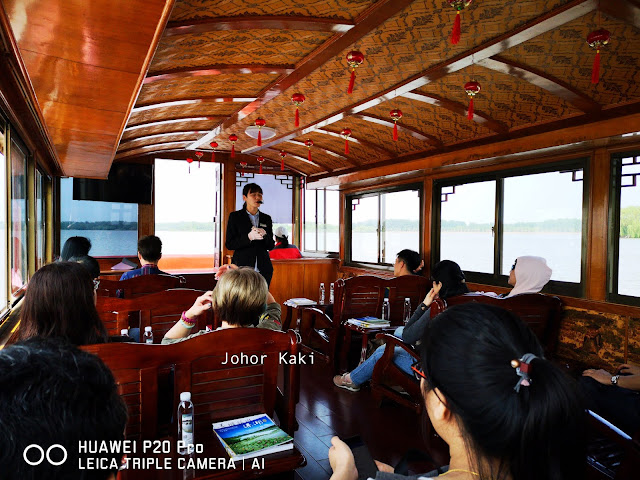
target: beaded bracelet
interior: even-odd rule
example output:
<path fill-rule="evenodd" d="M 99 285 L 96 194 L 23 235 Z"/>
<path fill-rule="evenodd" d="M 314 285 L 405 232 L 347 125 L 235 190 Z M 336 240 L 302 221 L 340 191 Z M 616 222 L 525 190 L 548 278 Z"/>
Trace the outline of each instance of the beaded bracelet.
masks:
<path fill-rule="evenodd" d="M 194 327 L 196 325 L 197 321 L 196 319 L 190 319 L 186 317 L 186 313 L 184 310 L 181 315 L 181 319 L 180 322 L 184 328 L 190 329 Z"/>

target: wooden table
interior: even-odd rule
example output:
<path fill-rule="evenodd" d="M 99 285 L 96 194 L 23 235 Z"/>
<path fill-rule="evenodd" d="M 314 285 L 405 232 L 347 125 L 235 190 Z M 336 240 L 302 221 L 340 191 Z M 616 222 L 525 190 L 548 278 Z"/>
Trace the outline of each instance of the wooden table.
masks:
<path fill-rule="evenodd" d="M 347 365 L 347 357 L 351 342 L 352 331 L 361 334 L 362 338 L 362 343 L 360 359 L 358 365 L 362 364 L 366 359 L 368 340 L 370 335 L 374 336 L 379 333 L 393 333 L 400 325 L 391 326 L 373 327 L 366 328 L 346 322 L 344 323 L 345 335 L 341 353 L 341 365 Z"/>
<path fill-rule="evenodd" d="M 298 305 L 287 303 L 290 300 L 284 301 L 284 305 L 288 307 L 286 316 L 284 321 L 282 324 L 282 330 L 286 331 L 292 328 L 297 330 L 299 326 L 302 316 L 304 310 L 310 308 L 317 308 L 325 311 L 328 307 L 334 305 L 331 303 L 317 303 Z M 293 314 L 294 309 L 297 311 L 296 324 L 292 326 Z"/>

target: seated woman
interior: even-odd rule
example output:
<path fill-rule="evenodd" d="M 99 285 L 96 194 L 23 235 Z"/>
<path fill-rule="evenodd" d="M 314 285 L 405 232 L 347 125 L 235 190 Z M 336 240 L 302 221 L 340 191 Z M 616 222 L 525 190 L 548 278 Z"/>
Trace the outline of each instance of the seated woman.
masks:
<path fill-rule="evenodd" d="M 513 288 L 506 297 L 528 293 L 539 293 L 549 281 L 552 273 L 552 269 L 548 267 L 545 258 L 534 256 L 521 256 L 516 259 L 511 269 L 508 282 Z"/>
<path fill-rule="evenodd" d="M 196 325 L 198 316 L 212 308 L 216 317 L 221 320 L 221 329 L 247 327 L 255 327 L 281 331 L 281 308 L 269 291 L 264 277 L 250 267 L 236 267 L 232 265 L 222 274 L 218 274 L 219 280 L 213 291 L 208 291 L 197 299 L 189 310 L 183 313 L 181 318 L 165 335 L 161 344 L 170 344 L 209 332 L 201 330 L 196 333 L 191 333 L 191 329 Z"/>
<path fill-rule="evenodd" d="M 421 258 L 418 252 L 408 249 L 404 249 L 397 254 L 394 266 L 394 276 L 396 277 L 408 275 L 421 275 L 424 266 L 424 262 Z"/>
<path fill-rule="evenodd" d="M 288 238 L 289 233 L 285 227 L 279 226 L 274 230 L 275 246 L 269 253 L 270 259 L 298 259 L 303 257 L 297 246 L 289 243 Z"/>
<path fill-rule="evenodd" d="M 72 257 L 89 255 L 88 254 L 92 246 L 91 242 L 88 238 L 79 236 L 68 237 L 63 246 L 59 260 L 62 261 L 69 261 Z"/>
<path fill-rule="evenodd" d="M 439 475 L 434 471 L 420 477 L 445 477 L 449 480 L 525 480 L 585 478 L 584 411 L 578 399 L 574 382 L 544 357 L 543 349 L 533 333 L 517 316 L 500 308 L 471 303 L 452 307 L 436 317 L 426 327 L 420 347 L 421 362 L 412 367 L 420 381 L 427 413 L 436 432 L 449 445 L 450 460 L 447 472 Z M 333 437 L 329 457 L 333 473 L 331 480 L 354 480 L 358 478 L 353 455 L 348 446 L 337 437 Z M 376 461 L 379 471 L 375 480 L 417 478 L 394 474 L 391 466 Z"/>
<path fill-rule="evenodd" d="M 423 302 L 416 310 L 406 325 L 396 330 L 395 334 L 402 337 L 405 342 L 415 345 L 421 337 L 430 319 L 430 305 L 438 294 L 443 300 L 451 296 L 463 294 L 468 292 L 464 274 L 457 263 L 449 260 L 443 260 L 434 267 L 432 274 L 433 287 L 427 294 Z M 383 354 L 386 345 L 382 345 L 364 362 L 357 367 L 352 372 L 335 376 L 333 381 L 336 386 L 352 391 L 359 391 L 361 385 L 370 380 L 376 363 Z M 407 374 L 411 376 L 411 365 L 413 361 L 413 357 L 400 347 L 396 347 L 394 354 L 394 363 Z"/>
<path fill-rule="evenodd" d="M 70 262 L 78 263 L 82 265 L 87 269 L 91 276 L 93 280 L 97 280 L 100 275 L 100 266 L 98 261 L 94 257 L 86 255 L 80 256 L 74 256 L 69 259 Z"/>

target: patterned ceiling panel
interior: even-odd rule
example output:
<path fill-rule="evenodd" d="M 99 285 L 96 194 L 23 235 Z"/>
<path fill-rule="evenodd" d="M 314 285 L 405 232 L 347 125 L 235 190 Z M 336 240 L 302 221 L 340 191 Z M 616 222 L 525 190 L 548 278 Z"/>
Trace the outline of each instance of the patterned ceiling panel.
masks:
<path fill-rule="evenodd" d="M 513 76 L 498 72 L 476 65 L 451 74 L 416 91 L 435 95 L 450 100 L 467 105 L 469 101 L 463 85 L 469 81 L 474 80 L 480 83 L 482 91 L 474 99 L 474 108 L 477 112 L 485 114 L 511 128 L 551 121 L 583 113 L 566 101 L 537 86 Z M 469 122 L 464 116 L 456 114 L 440 107 L 430 107 L 436 109 L 440 118 L 445 113 L 451 116 L 456 117 L 465 125 L 472 124 L 477 125 L 483 132 L 488 130 L 484 127 L 474 122 Z M 412 104 L 421 103 L 413 100 Z"/>
<path fill-rule="evenodd" d="M 365 145 L 359 144 L 352 142 L 349 143 L 350 157 L 362 163 L 368 163 L 381 161 L 391 158 L 391 149 L 386 145 L 382 145 L 382 142 L 372 141 L 376 139 L 365 138 L 360 131 L 357 135 L 352 128 L 353 136 L 363 141 L 368 142 L 381 148 L 381 150 Z M 344 141 L 337 138 L 322 134 L 314 133 L 310 137 L 315 141 L 316 136 L 323 143 L 329 145 L 325 139 L 332 139 L 332 142 L 338 141 L 330 145 L 339 145 L 342 151 L 344 151 Z M 341 132 L 337 128 L 337 123 L 322 129 L 334 132 Z M 345 125 L 345 128 L 351 128 L 346 126 L 349 122 L 349 118 L 343 122 L 338 122 Z M 388 149 L 389 153 L 384 152 Z"/>
<path fill-rule="evenodd" d="M 327 170 L 322 168 L 316 167 L 300 160 L 293 158 L 288 154 L 285 158 L 285 169 L 288 166 L 299 171 L 304 172 L 308 174 L 320 173 Z M 278 151 L 269 149 L 264 149 L 257 152 L 256 151 L 256 155 L 261 155 L 272 160 L 277 161 L 279 164 L 281 160 Z M 304 157 L 306 159 L 306 152 Z"/>
<path fill-rule="evenodd" d="M 195 133 L 184 133 L 173 135 L 154 136 L 151 138 L 144 138 L 128 141 L 130 142 L 121 142 L 118 149 L 118 153 L 124 150 L 129 150 L 134 148 L 163 143 L 168 142 L 177 142 L 182 141 L 186 142 L 195 140 L 201 136 Z"/>
<path fill-rule="evenodd" d="M 373 0 L 308 0 L 304 1 L 294 0 L 264 0 L 260 2 L 249 2 L 241 0 L 219 0 L 212 2 L 208 0 L 178 0 L 175 4 L 170 21 L 179 21 L 215 17 L 269 15 L 283 15 L 321 17 L 341 19 L 351 19 L 355 17 L 376 1 Z"/>
<path fill-rule="evenodd" d="M 135 112 L 129 117 L 128 125 L 133 125 L 166 119 L 184 117 L 213 116 L 228 116 L 244 106 L 242 103 L 222 102 L 203 102 L 194 104 L 165 107 Z"/>
<path fill-rule="evenodd" d="M 124 132 L 121 141 L 123 142 L 129 139 L 162 133 L 167 133 L 181 131 L 192 131 L 194 130 L 203 131 L 212 129 L 220 122 L 215 120 L 204 120 L 200 121 L 184 122 L 138 128 L 139 129 L 129 130 Z"/>
<path fill-rule="evenodd" d="M 306 136 L 315 142 L 313 143 L 320 147 L 326 148 L 332 151 L 348 158 L 358 163 L 365 163 L 370 160 L 372 155 L 379 155 L 375 150 L 367 149 L 361 145 L 353 142 L 349 142 L 349 155 L 344 154 L 345 139 L 314 132 L 312 132 Z M 352 165 L 348 162 L 342 161 L 347 165 Z"/>
<path fill-rule="evenodd" d="M 332 170 L 343 168 L 347 166 L 340 160 L 323 152 L 315 146 L 311 148 L 312 161 L 314 161 L 321 165 L 326 166 Z M 308 158 L 308 151 L 307 147 L 288 142 L 284 142 L 278 146 L 289 154 L 294 154 L 304 158 Z M 306 167 L 300 168 L 305 172 L 310 165 L 303 163 Z M 295 139 L 299 141 L 305 141 L 300 139 Z"/>
<path fill-rule="evenodd" d="M 162 38 L 150 69 L 150 76 L 159 71 L 181 68 L 195 68 L 218 64 L 255 64 L 288 65 L 295 64 L 333 35 L 331 32 L 317 32 L 282 30 L 276 31 L 264 30 L 216 31 L 200 34 L 173 36 Z"/>
<path fill-rule="evenodd" d="M 278 78 L 276 74 L 220 74 L 222 75 L 203 76 L 160 81 L 144 85 L 138 98 L 139 104 L 144 104 L 216 95 L 217 96 L 232 96 L 253 97 Z"/>
<path fill-rule="evenodd" d="M 565 81 L 600 104 L 608 106 L 640 99 L 640 30 L 602 14 L 598 24 L 598 13 L 594 12 L 547 33 L 506 51 L 502 57 L 533 67 Z M 601 59 L 600 82 L 595 85 L 591 85 L 591 71 L 596 51 L 588 46 L 585 39 L 590 32 L 599 28 L 605 28 L 611 32 L 611 42 L 601 49 Z"/>

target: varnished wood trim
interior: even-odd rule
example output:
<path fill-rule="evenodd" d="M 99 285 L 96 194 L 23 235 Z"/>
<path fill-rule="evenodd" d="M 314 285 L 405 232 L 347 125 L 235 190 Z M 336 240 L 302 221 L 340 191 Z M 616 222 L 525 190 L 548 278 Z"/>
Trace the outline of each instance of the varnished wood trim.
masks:
<path fill-rule="evenodd" d="M 156 82 L 186 78 L 227 74 L 275 74 L 273 75 L 291 74 L 296 67 L 292 65 L 269 65 L 255 64 L 219 65 L 208 65 L 200 68 L 194 69 L 190 67 L 180 68 L 155 72 L 147 76 L 144 80 L 145 85 L 151 84 Z"/>
<path fill-rule="evenodd" d="M 609 190 L 611 170 L 610 155 L 606 148 L 597 148 L 592 156 L 590 164 L 588 235 L 587 244 L 589 248 L 587 252 L 586 284 L 587 288 L 586 293 L 587 298 L 600 301 L 606 300 L 607 292 L 607 256 L 609 221 L 608 215 L 609 211 Z"/>
<path fill-rule="evenodd" d="M 395 155 L 395 153 L 387 149 L 372 142 L 363 139 L 352 134 L 352 135 L 348 137 L 348 141 L 352 143 L 358 144 L 366 148 L 371 149 L 377 152 L 385 155 L 390 157 Z M 339 138 L 344 139 L 344 138 L 340 133 L 320 128 L 312 131 L 312 133 L 318 133 L 328 135 Z"/>
<path fill-rule="evenodd" d="M 432 135 L 427 134 L 415 128 L 402 124 L 398 121 L 398 130 L 407 132 L 413 137 L 426 142 L 432 146 L 439 148 L 443 146 L 442 142 L 439 139 Z M 390 128 L 394 128 L 394 122 L 390 120 L 376 115 L 366 114 L 355 114 L 354 117 Z"/>
<path fill-rule="evenodd" d="M 184 141 L 179 141 L 163 142 L 155 144 L 135 147 L 126 151 L 120 152 L 116 155 L 115 159 L 120 159 L 138 155 L 142 153 L 162 152 L 164 147 L 185 147 L 189 144 L 190 140 L 186 140 Z M 192 154 L 195 152 L 191 152 L 191 156 L 196 162 L 197 158 Z"/>
<path fill-rule="evenodd" d="M 198 135 L 206 133 L 208 131 L 196 130 L 182 130 L 180 131 L 174 131 L 165 133 L 161 133 L 136 137 L 131 137 L 126 140 L 120 143 L 120 147 L 127 146 L 127 145 L 136 141 L 146 140 L 163 137 L 170 136 Z"/>
<path fill-rule="evenodd" d="M 142 103 L 136 106 L 131 112 L 134 113 L 155 109 L 169 107 L 192 104 L 210 103 L 246 103 L 254 101 L 256 97 L 228 96 L 201 96 L 203 97 L 191 98 L 185 98 L 177 100 L 155 103 Z"/>
<path fill-rule="evenodd" d="M 283 149 L 287 155 L 285 158 L 285 164 L 286 162 L 286 158 L 289 157 L 313 166 L 320 168 L 326 172 L 330 173 L 333 171 L 329 167 L 321 163 L 314 160 L 310 161 L 307 157 L 300 156 L 287 151 Z M 281 150 L 271 148 L 268 150 L 279 151 Z"/>
<path fill-rule="evenodd" d="M 337 158 L 354 166 L 359 166 L 360 164 L 356 162 L 342 153 L 340 153 L 334 150 L 321 146 L 316 143 L 312 148 L 320 150 L 331 156 Z M 289 140 L 288 143 L 290 143 L 301 146 L 306 147 L 304 143 L 300 141 L 294 140 Z"/>
<path fill-rule="evenodd" d="M 201 116 L 197 117 L 176 117 L 162 120 L 154 121 L 150 121 L 142 123 L 129 126 L 124 130 L 128 132 L 137 129 L 143 128 L 185 122 L 206 121 L 219 119 L 224 117 L 206 116 Z"/>
<path fill-rule="evenodd" d="M 464 104 L 443 98 L 435 95 L 415 92 L 408 92 L 401 95 L 402 97 L 444 108 L 459 115 L 467 117 L 468 107 Z M 497 133 L 507 133 L 509 129 L 507 126 L 500 122 L 493 119 L 489 116 L 474 109 L 473 121 L 484 126 Z"/>
<path fill-rule="evenodd" d="M 629 0 L 607 0 L 605 1 L 601 1 L 599 5 L 600 10 L 607 15 L 633 26 L 637 29 L 640 29 L 640 5 L 637 1 Z"/>
<path fill-rule="evenodd" d="M 136 151 L 142 149 L 156 147 L 160 147 L 168 145 L 176 145 L 184 143 L 189 143 L 190 141 L 188 138 L 183 140 L 169 140 L 150 144 L 146 145 L 139 145 L 132 147 L 120 149 L 117 153 L 117 157 L 127 156 L 125 155 L 121 155 L 132 151 Z"/>
<path fill-rule="evenodd" d="M 281 15 L 261 15 L 255 16 L 218 17 L 178 22 L 169 22 L 163 36 L 168 37 L 177 35 L 198 34 L 216 31 L 249 30 L 261 29 L 276 30 L 295 30 L 329 32 L 345 32 L 356 26 L 353 21 L 335 19 L 324 17 L 312 17 Z"/>
<path fill-rule="evenodd" d="M 601 110 L 601 105 L 567 83 L 563 81 L 534 68 L 496 56 L 495 57 L 484 59 L 477 63 L 483 67 L 519 78 L 547 91 L 556 96 L 572 104 L 573 106 L 586 113 L 595 113 Z"/>

